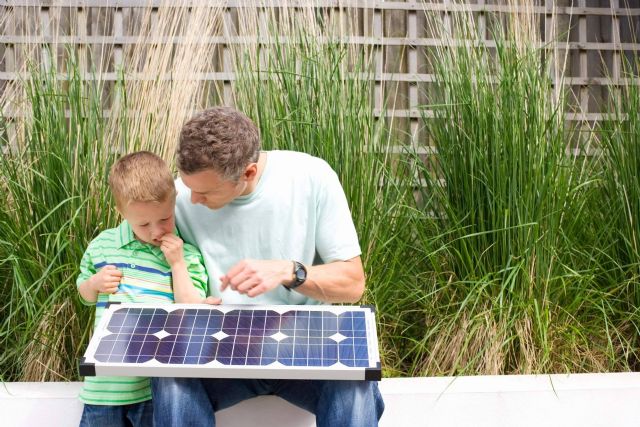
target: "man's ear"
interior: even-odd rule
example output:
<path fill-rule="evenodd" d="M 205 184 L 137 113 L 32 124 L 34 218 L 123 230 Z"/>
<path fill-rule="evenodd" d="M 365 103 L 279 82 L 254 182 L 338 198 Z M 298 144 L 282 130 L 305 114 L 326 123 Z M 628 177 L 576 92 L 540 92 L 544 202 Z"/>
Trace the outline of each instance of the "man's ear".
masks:
<path fill-rule="evenodd" d="M 250 163 L 245 169 L 245 170 L 242 176 L 246 180 L 244 181 L 249 181 L 253 180 L 256 176 L 258 171 L 258 168 L 257 163 Z"/>

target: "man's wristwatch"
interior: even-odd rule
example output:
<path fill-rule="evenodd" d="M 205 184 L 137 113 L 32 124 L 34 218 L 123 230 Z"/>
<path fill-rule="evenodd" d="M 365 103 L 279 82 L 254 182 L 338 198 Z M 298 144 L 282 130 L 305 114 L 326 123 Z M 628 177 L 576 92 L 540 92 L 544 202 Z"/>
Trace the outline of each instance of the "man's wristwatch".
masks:
<path fill-rule="evenodd" d="M 296 288 L 302 285 L 306 281 L 307 277 L 307 272 L 306 268 L 301 262 L 293 261 L 294 266 L 293 270 L 294 280 L 289 285 L 285 285 L 286 290 L 291 290 Z"/>

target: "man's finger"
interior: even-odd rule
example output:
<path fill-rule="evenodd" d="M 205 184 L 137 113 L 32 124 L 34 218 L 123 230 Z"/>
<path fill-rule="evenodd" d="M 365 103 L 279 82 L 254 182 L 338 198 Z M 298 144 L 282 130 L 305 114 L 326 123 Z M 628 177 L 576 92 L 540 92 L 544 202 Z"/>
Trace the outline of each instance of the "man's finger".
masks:
<path fill-rule="evenodd" d="M 237 290 L 240 286 L 245 284 L 247 282 L 251 282 L 252 284 L 255 280 L 256 279 L 252 278 L 248 272 L 243 270 L 234 276 L 230 276 L 229 279 L 232 288 Z"/>
<path fill-rule="evenodd" d="M 259 284 L 259 280 L 256 278 L 246 278 L 248 279 L 244 281 L 239 284 L 239 285 L 235 287 L 235 290 L 239 292 L 240 293 L 245 293 L 257 286 Z"/>
<path fill-rule="evenodd" d="M 230 278 L 232 278 L 239 273 L 245 269 L 247 265 L 247 261 L 243 260 L 234 265 L 227 271 L 226 275 Z"/>
<path fill-rule="evenodd" d="M 228 287 L 229 283 L 229 279 L 227 275 L 225 275 L 220 277 L 221 284 L 220 286 L 220 290 L 223 291 Z"/>
<path fill-rule="evenodd" d="M 252 297 L 258 296 L 259 295 L 265 292 L 265 287 L 262 285 L 256 285 L 247 292 L 247 296 Z"/>

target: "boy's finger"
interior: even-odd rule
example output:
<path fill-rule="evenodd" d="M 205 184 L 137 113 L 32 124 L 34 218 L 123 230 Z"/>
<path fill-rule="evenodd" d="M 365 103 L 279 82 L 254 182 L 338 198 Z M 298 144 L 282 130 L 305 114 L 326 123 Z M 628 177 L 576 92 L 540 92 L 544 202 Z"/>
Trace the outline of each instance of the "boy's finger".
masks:
<path fill-rule="evenodd" d="M 213 305 L 217 305 L 221 304 L 222 301 L 221 298 L 213 297 L 214 296 L 209 296 L 202 302 L 205 304 Z"/>
<path fill-rule="evenodd" d="M 179 238 L 175 235 L 171 233 L 168 233 L 164 235 L 159 239 L 163 242 L 176 242 Z"/>

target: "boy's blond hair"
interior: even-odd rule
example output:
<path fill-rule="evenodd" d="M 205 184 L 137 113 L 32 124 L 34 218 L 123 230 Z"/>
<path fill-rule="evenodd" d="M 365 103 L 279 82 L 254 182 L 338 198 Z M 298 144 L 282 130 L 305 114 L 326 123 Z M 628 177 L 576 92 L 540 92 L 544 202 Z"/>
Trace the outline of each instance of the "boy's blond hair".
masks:
<path fill-rule="evenodd" d="M 109 176 L 109 185 L 117 206 L 124 207 L 133 202 L 164 202 L 170 198 L 175 198 L 176 192 L 173 176 L 167 164 L 159 156 L 147 151 L 139 151 L 124 156 L 117 161 L 111 168 Z"/>

